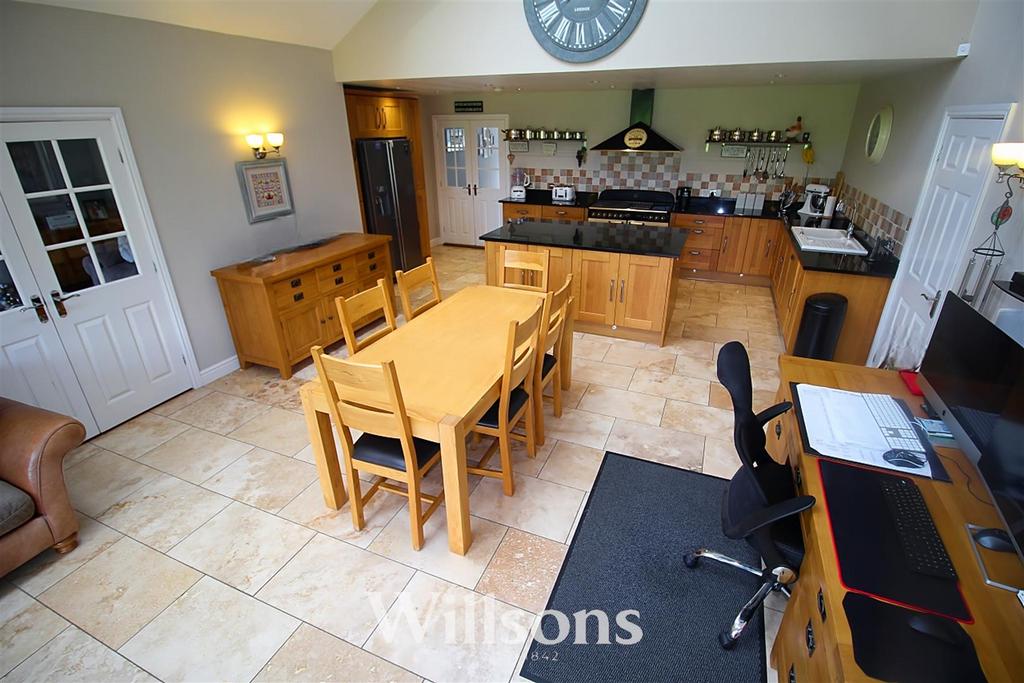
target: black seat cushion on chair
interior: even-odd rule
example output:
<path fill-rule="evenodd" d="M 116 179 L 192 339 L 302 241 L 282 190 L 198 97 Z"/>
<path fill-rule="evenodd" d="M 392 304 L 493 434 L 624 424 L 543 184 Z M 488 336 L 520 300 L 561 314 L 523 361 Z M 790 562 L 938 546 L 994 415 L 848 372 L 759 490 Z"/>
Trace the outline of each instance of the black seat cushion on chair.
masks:
<path fill-rule="evenodd" d="M 403 471 L 407 469 L 400 439 L 364 433 L 354 443 L 353 459 Z M 439 444 L 413 437 L 413 444 L 417 461 L 417 467 L 422 468 L 439 450 Z"/>
<path fill-rule="evenodd" d="M 518 388 L 513 389 L 510 395 L 509 408 L 509 421 L 521 409 L 530 396 L 522 388 Z M 478 423 L 481 426 L 497 429 L 499 426 L 499 417 L 500 399 L 493 403 L 486 413 L 481 417 Z"/>
<path fill-rule="evenodd" d="M 552 354 L 545 353 L 543 357 L 542 364 L 542 377 L 547 377 L 556 364 L 557 360 Z"/>

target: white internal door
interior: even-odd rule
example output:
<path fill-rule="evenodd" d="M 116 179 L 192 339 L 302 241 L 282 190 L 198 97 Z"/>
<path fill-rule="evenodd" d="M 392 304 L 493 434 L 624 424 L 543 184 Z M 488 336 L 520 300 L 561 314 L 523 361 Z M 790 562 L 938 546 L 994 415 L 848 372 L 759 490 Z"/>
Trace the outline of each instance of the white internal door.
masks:
<path fill-rule="evenodd" d="M 171 300 L 156 270 L 155 251 L 144 228 L 141 202 L 129 178 L 111 121 L 75 121 L 71 122 L 5 123 L 0 130 L 4 148 L 0 155 L 0 190 L 29 266 L 99 429 L 105 430 L 191 387 L 186 364 L 183 340 L 173 320 Z"/>
<path fill-rule="evenodd" d="M 978 211 L 978 202 L 993 166 L 990 157 L 991 145 L 998 140 L 1004 125 L 1004 118 L 968 116 L 950 116 L 944 126 L 936 158 L 915 217 L 872 350 L 870 365 L 887 363 L 900 368 L 915 368 L 921 363 L 945 294 L 953 285 L 956 269 L 963 257 Z"/>
<path fill-rule="evenodd" d="M 434 121 L 437 156 L 438 192 L 442 238 L 447 243 L 481 246 L 480 235 L 500 227 L 503 223 L 502 208 L 499 200 L 507 196 L 508 180 L 507 144 L 503 139 L 502 129 L 508 127 L 508 117 L 504 115 L 491 115 L 465 119 L 438 115 Z"/>
<path fill-rule="evenodd" d="M 0 204 L 0 396 L 74 417 L 85 425 L 88 438 L 97 435 L 98 428 L 63 347 L 42 292 L 36 284 L 6 209 Z"/>
<path fill-rule="evenodd" d="M 475 233 L 473 229 L 474 211 L 471 176 L 472 154 L 468 148 L 470 144 L 470 122 L 462 120 L 435 120 L 435 131 L 438 174 L 438 200 L 441 237 L 445 243 L 469 245 L 475 243 Z"/>
<path fill-rule="evenodd" d="M 484 120 L 473 120 L 470 125 L 475 144 L 473 188 L 474 200 L 474 244 L 483 245 L 478 236 L 500 227 L 503 223 L 502 207 L 499 200 L 507 196 L 508 178 L 507 147 L 500 129 L 508 127 L 507 116 L 504 121 Z"/>

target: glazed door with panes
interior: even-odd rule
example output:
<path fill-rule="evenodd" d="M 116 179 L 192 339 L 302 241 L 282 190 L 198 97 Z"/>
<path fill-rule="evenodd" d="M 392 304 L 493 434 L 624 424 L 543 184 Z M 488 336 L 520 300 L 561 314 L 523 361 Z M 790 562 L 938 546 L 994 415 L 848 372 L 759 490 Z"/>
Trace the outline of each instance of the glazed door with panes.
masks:
<path fill-rule="evenodd" d="M 74 417 L 84 424 L 89 438 L 99 431 L 44 301 L 44 293 L 36 284 L 5 207 L 0 206 L 0 396 Z"/>
<path fill-rule="evenodd" d="M 502 207 L 499 200 L 508 195 L 508 179 L 507 144 L 503 140 L 501 130 L 508 127 L 508 117 L 499 119 L 475 120 L 470 121 L 470 129 L 474 144 L 474 159 L 471 181 L 474 200 L 474 244 L 480 247 L 483 243 L 478 239 L 481 235 L 503 226 Z"/>
<path fill-rule="evenodd" d="M 473 171 L 471 165 L 473 160 L 469 149 L 470 123 L 464 120 L 435 120 L 435 135 L 437 143 L 439 217 L 441 225 L 441 237 L 445 243 L 471 245 L 476 242 L 476 232 L 473 227 L 475 205 L 473 199 L 471 175 Z"/>
<path fill-rule="evenodd" d="M 190 388 L 182 338 L 174 322 L 169 294 L 157 272 L 153 246 L 144 227 L 142 202 L 133 186 L 111 122 L 80 121 L 72 122 L 5 123 L 0 130 L 4 149 L 0 153 L 0 191 L 50 319 L 64 348 L 99 429 L 104 431 Z"/>

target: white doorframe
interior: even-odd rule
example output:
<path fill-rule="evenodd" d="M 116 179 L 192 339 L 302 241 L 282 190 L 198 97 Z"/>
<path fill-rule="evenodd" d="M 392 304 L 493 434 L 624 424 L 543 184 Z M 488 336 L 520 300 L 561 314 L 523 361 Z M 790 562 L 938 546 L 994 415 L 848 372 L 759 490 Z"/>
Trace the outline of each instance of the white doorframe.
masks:
<path fill-rule="evenodd" d="M 124 162 L 131 182 L 140 202 L 144 228 L 153 248 L 153 256 L 156 262 L 152 264 L 167 292 L 175 326 L 183 341 L 186 365 L 193 387 L 201 386 L 201 380 L 195 354 L 184 320 L 155 225 L 131 144 L 122 111 L 119 107 L 0 107 L 0 123 L 34 122 L 102 121 L 111 123 L 122 151 L 125 156 Z"/>
<path fill-rule="evenodd" d="M 1005 141 L 1009 132 L 1008 125 L 1017 103 L 1000 103 L 984 105 L 956 105 L 947 107 L 929 161 L 928 168 L 911 220 L 923 215 L 936 167 L 935 161 L 941 152 L 941 146 L 951 121 L 960 118 L 982 118 L 1003 120 L 1003 124 L 999 137 L 999 141 Z M 907 276 L 906 265 L 922 244 L 924 232 L 919 225 L 917 229 L 911 228 L 908 241 L 900 256 L 900 265 L 890 288 L 869 354 L 868 365 L 875 368 L 884 361 L 889 349 L 891 333 L 899 296 L 900 286 Z M 958 251 L 962 252 L 977 227 L 978 222 L 987 210 L 983 205 L 985 190 L 994 183 L 997 172 L 995 165 L 989 164 L 975 210 L 972 214 L 968 228 L 964 233 Z M 947 286 L 942 291 L 949 291 L 962 265 L 963 259 L 956 259 L 946 275 Z"/>

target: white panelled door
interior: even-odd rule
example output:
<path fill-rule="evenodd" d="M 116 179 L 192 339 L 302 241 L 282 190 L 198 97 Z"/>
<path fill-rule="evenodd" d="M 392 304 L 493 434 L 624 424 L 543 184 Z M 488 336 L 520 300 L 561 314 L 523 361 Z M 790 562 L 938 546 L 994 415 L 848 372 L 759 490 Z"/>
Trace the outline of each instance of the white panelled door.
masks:
<path fill-rule="evenodd" d="M 933 168 L 910 233 L 910 237 L 901 257 L 900 267 L 883 314 L 883 322 L 875 339 L 870 360 L 871 366 L 887 363 L 900 368 L 915 368 L 920 364 L 929 341 L 946 291 L 951 288 L 956 269 L 963 258 L 974 223 L 986 180 L 993 167 L 990 158 L 991 145 L 998 140 L 1004 125 L 1004 117 L 951 116 L 944 127 Z"/>
<path fill-rule="evenodd" d="M 111 121 L 71 121 L 61 122 L 5 123 L 0 130 L 4 148 L 0 153 L 0 190 L 30 269 L 100 431 L 105 430 L 191 387 L 182 338 L 174 321 L 169 294 L 157 272 L 154 248 L 144 227 L 141 201 L 131 182 Z"/>
<path fill-rule="evenodd" d="M 43 293 L 35 283 L 5 207 L 0 206 L 0 395 L 22 402 L 76 418 L 85 425 L 89 437 L 98 433 L 98 428 L 43 300 Z"/>
<path fill-rule="evenodd" d="M 502 225 L 502 208 L 499 200 L 507 195 L 508 183 L 507 145 L 500 130 L 508 127 L 508 116 L 492 115 L 467 119 L 449 116 L 434 116 L 434 124 L 439 213 L 442 240 L 447 243 L 480 246 L 479 236 Z"/>

